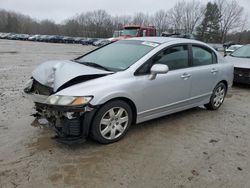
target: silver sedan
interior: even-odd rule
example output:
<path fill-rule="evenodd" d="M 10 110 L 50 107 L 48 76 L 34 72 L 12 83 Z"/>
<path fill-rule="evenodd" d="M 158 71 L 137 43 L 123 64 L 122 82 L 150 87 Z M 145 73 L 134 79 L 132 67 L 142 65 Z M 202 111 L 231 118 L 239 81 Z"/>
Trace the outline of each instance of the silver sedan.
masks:
<path fill-rule="evenodd" d="M 225 96 L 233 81 L 233 65 L 225 61 L 223 57 L 210 47 L 204 43 L 194 40 L 163 37 L 149 37 L 145 38 L 137 38 L 119 41 L 97 49 L 74 60 L 56 61 L 52 61 L 46 62 L 40 65 L 33 71 L 31 80 L 27 84 L 24 91 L 35 103 L 38 118 L 46 118 L 48 122 L 56 131 L 58 140 L 67 143 L 81 142 L 90 136 L 95 140 L 105 144 L 114 142 L 120 140 L 127 132 L 131 124 L 135 124 L 198 106 L 203 105 L 210 110 L 217 110 L 223 103 Z"/>

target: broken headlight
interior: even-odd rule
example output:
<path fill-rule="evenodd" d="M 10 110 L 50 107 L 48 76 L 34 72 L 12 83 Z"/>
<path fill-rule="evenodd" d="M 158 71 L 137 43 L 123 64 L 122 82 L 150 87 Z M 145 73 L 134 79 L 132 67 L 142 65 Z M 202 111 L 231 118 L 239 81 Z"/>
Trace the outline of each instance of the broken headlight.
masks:
<path fill-rule="evenodd" d="M 53 105 L 59 105 L 66 106 L 70 105 L 74 106 L 78 106 L 87 104 L 91 101 L 92 97 L 79 97 L 65 96 L 53 95 L 49 97 L 46 101 L 46 103 Z"/>

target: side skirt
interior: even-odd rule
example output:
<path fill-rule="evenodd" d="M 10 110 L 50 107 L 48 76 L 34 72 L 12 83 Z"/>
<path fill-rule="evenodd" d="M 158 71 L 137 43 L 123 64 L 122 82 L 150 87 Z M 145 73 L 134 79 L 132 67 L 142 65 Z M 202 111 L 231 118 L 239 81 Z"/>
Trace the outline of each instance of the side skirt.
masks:
<path fill-rule="evenodd" d="M 136 123 L 140 123 L 150 120 L 165 116 L 170 114 L 186 110 L 192 108 L 206 104 L 210 101 L 209 100 L 205 100 L 203 101 L 202 101 L 198 103 L 191 104 L 176 108 L 162 112 L 154 114 L 147 116 L 138 115 Z"/>

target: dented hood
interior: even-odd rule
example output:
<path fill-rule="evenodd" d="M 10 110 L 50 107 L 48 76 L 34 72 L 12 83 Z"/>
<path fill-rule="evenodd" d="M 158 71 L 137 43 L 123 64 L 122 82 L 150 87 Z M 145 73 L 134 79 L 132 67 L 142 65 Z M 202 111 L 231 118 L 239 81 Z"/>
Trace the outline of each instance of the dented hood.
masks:
<path fill-rule="evenodd" d="M 81 64 L 72 61 L 66 60 L 62 60 L 60 61 L 48 61 L 40 65 L 33 71 L 32 76 L 32 77 L 40 83 L 46 86 L 51 87 L 55 91 L 63 85 L 73 79 L 80 76 L 97 75 L 105 75 L 113 72 L 111 72 L 99 69 Z"/>

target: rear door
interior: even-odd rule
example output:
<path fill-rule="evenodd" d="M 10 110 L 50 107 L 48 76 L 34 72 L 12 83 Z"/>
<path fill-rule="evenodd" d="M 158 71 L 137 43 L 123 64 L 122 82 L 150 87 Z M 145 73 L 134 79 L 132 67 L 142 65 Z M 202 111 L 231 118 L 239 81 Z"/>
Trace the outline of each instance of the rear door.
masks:
<path fill-rule="evenodd" d="M 210 97 L 214 88 L 218 82 L 219 66 L 217 62 L 217 57 L 215 53 L 210 49 L 205 47 L 206 46 L 193 45 L 192 48 L 191 52 L 192 66 L 192 70 L 191 75 L 192 73 L 191 82 L 191 90 L 190 92 L 191 102 L 195 103 L 196 102 L 200 102 L 208 100 Z"/>

